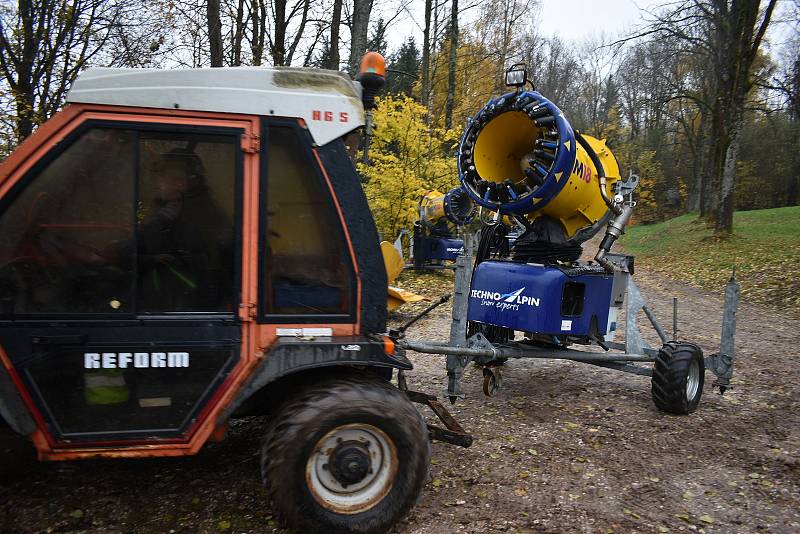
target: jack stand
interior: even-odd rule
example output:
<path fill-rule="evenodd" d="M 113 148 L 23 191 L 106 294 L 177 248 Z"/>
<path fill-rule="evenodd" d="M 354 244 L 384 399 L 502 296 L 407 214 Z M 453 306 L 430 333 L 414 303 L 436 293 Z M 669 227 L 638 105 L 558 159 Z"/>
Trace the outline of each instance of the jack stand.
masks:
<path fill-rule="evenodd" d="M 467 325 L 467 311 L 474 251 L 474 233 L 465 231 L 464 240 L 464 254 L 459 256 L 456 261 L 454 291 L 453 295 L 452 316 L 449 345 L 455 347 L 467 347 L 466 333 Z M 460 355 L 448 355 L 446 364 L 448 379 L 448 387 L 445 393 L 451 403 L 464 396 L 461 392 L 461 380 L 465 369 L 472 357 Z"/>
<path fill-rule="evenodd" d="M 734 340 L 736 327 L 736 313 L 738 305 L 740 287 L 735 275 L 735 266 L 732 275 L 725 287 L 725 292 L 723 316 L 720 346 L 720 351 L 709 356 L 705 360 L 705 365 L 718 377 L 713 386 L 719 388 L 720 394 L 724 394 L 726 390 L 731 388 L 730 381 L 732 377 L 735 354 Z"/>

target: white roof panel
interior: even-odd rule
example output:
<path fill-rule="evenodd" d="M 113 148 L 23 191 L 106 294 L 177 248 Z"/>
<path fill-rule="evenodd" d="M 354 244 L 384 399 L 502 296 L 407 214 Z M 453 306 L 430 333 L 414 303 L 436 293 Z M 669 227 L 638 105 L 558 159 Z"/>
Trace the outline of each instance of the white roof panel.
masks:
<path fill-rule="evenodd" d="M 303 118 L 316 144 L 323 145 L 364 124 L 364 112 L 361 100 L 361 86 L 342 73 L 328 70 L 297 68 L 232 67 L 176 70 L 91 68 L 83 72 L 74 83 L 67 97 L 68 102 L 232 113 Z"/>

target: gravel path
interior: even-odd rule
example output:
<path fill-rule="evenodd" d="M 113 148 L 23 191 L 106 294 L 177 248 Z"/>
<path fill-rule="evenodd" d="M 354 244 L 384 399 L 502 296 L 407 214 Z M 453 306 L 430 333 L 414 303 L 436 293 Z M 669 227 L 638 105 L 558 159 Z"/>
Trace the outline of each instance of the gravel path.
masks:
<path fill-rule="evenodd" d="M 451 409 L 454 415 L 476 438 L 470 449 L 434 443 L 431 479 L 417 507 L 396 529 L 397 533 L 500 532 L 800 532 L 800 392 L 800 366 L 795 362 L 799 321 L 770 310 L 742 304 L 738 317 L 738 354 L 734 390 L 722 396 L 711 391 L 710 374 L 699 410 L 687 418 L 658 413 L 650 400 L 649 379 L 569 362 L 512 360 L 504 368 L 504 387 L 491 399 L 481 393 L 481 369 L 470 367 L 464 381 L 467 398 Z M 3 431 L 0 436 L 0 532 L 281 532 L 266 504 L 258 473 L 258 452 L 264 424 L 259 418 L 236 421 L 225 443 L 207 445 L 197 457 L 147 460 L 100 460 L 65 463 L 38 463 L 26 441 Z M 640 271 L 636 279 L 657 314 L 669 323 L 673 295 L 681 299 L 681 337 L 699 343 L 708 354 L 718 348 L 722 299 Z M 440 395 L 445 386 L 444 357 L 411 354 L 417 369 L 408 375 L 411 388 Z M 446 339 L 450 326 L 449 309 L 441 308 L 409 330 L 409 339 Z M 447 292 L 446 277 L 439 277 L 441 287 L 427 287 L 431 295 Z M 646 336 L 655 345 L 655 334 Z"/>

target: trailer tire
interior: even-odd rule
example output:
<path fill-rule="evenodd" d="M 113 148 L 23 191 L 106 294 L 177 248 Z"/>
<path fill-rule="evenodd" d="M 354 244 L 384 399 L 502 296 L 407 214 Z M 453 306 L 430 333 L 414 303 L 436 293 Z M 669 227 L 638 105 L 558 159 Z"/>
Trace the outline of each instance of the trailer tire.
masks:
<path fill-rule="evenodd" d="M 651 383 L 651 391 L 653 400 L 657 408 L 662 411 L 673 414 L 690 414 L 696 410 L 703 392 L 705 369 L 702 350 L 698 346 L 691 343 L 670 341 L 666 343 L 660 350 L 655 360 Z"/>
<path fill-rule="evenodd" d="M 268 429 L 261 455 L 261 471 L 274 511 L 297 532 L 363 533 L 384 532 L 405 515 L 417 501 L 427 479 L 430 459 L 430 446 L 427 428 L 422 418 L 405 395 L 387 382 L 365 374 L 354 374 L 321 381 L 307 388 L 285 404 Z"/>

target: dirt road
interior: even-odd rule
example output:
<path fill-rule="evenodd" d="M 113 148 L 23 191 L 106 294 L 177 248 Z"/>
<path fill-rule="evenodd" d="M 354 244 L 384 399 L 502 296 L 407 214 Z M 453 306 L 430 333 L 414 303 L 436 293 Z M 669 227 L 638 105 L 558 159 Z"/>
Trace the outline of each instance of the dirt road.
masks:
<path fill-rule="evenodd" d="M 567 362 L 510 361 L 504 369 L 504 387 L 493 399 L 482 396 L 480 369 L 469 368 L 465 382 L 467 398 L 452 409 L 455 416 L 477 438 L 470 450 L 434 443 L 431 479 L 421 500 L 409 517 L 395 528 L 397 533 L 500 532 L 800 532 L 800 362 L 796 361 L 799 320 L 743 303 L 738 318 L 738 355 L 734 390 L 721 397 L 712 391 L 710 374 L 699 410 L 690 417 L 669 416 L 656 411 L 650 399 L 649 379 Z M 258 450 L 264 423 L 256 418 L 235 422 L 227 442 L 207 446 L 196 458 L 135 461 L 90 461 L 54 464 L 37 463 L 24 440 L 3 433 L 0 439 L 0 532 L 281 532 L 268 509 L 258 475 Z M 640 272 L 636 279 L 658 315 L 670 318 L 672 296 L 680 297 L 682 337 L 699 343 L 708 352 L 717 349 L 722 299 Z M 437 394 L 444 390 L 444 358 L 411 354 L 417 368 L 409 377 L 412 388 Z M 448 309 L 440 309 L 412 329 L 408 337 L 445 339 L 449 328 Z M 429 287 L 432 294 L 448 291 L 441 278 L 442 288 Z"/>

